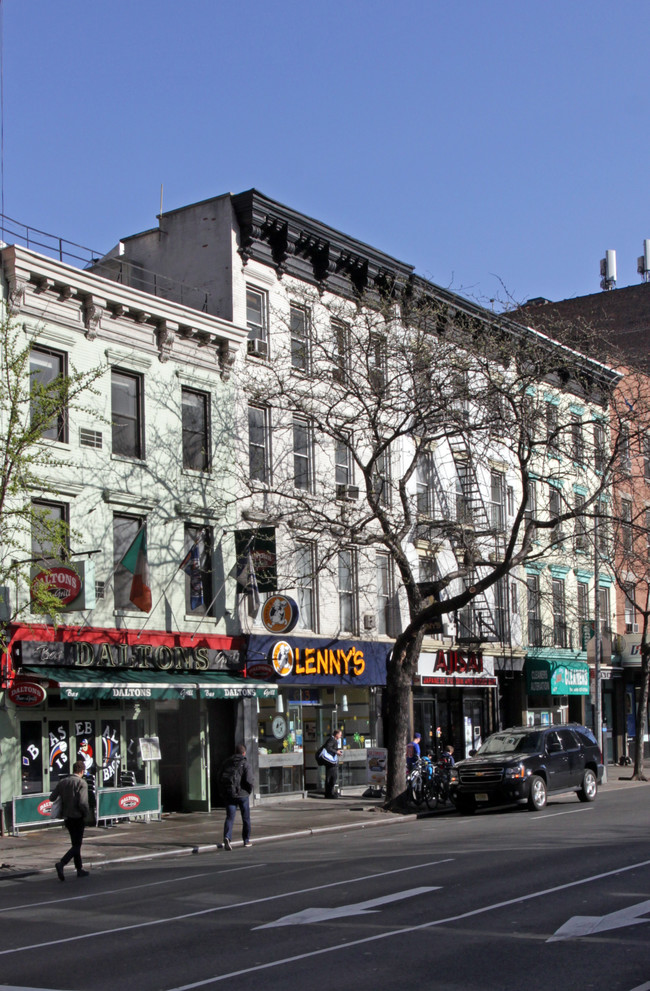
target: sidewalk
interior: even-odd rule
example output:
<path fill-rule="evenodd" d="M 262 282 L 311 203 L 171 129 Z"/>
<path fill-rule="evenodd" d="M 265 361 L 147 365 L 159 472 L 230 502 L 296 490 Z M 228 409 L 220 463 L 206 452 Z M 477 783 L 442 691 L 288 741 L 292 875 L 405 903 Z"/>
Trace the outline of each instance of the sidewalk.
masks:
<path fill-rule="evenodd" d="M 95 870 L 112 863 L 212 851 L 220 847 L 223 832 L 224 810 L 208 813 L 165 813 L 160 821 L 117 820 L 115 827 L 87 827 L 83 846 L 84 866 Z M 383 798 L 365 798 L 362 790 L 346 789 L 342 797 L 335 801 L 327 801 L 321 796 L 264 801 L 252 808 L 253 840 L 255 845 L 294 836 L 308 836 L 323 832 L 387 826 L 423 817 L 449 816 L 456 813 L 451 805 L 444 805 L 432 812 L 410 810 L 403 813 L 386 812 L 382 806 Z M 0 881 L 46 871 L 54 875 L 54 863 L 68 847 L 68 835 L 64 828 L 54 827 L 22 830 L 19 835 L 0 838 Z M 603 792 L 629 787 L 650 787 L 644 783 L 631 781 L 632 768 L 609 765 L 607 769 L 607 781 L 602 787 Z M 240 847 L 238 815 L 235 823 L 233 847 Z"/>

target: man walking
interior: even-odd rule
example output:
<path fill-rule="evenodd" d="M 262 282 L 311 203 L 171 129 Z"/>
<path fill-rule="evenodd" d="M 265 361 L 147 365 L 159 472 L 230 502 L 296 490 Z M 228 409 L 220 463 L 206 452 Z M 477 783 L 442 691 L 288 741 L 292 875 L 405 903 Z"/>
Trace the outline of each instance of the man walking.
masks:
<path fill-rule="evenodd" d="M 242 821 L 242 836 L 244 848 L 253 846 L 250 840 L 251 828 L 249 798 L 254 786 L 252 774 L 246 758 L 246 748 L 242 743 L 235 747 L 235 754 L 226 760 L 220 774 L 220 783 L 222 794 L 226 802 L 226 817 L 224 825 L 224 848 L 228 851 L 232 851 L 232 830 L 237 809 L 240 810 Z"/>
<path fill-rule="evenodd" d="M 336 729 L 334 732 L 326 741 L 323 748 L 323 755 L 326 770 L 325 777 L 325 798 L 330 799 L 339 798 L 336 789 L 338 774 L 338 759 L 342 752 L 340 746 L 340 742 L 342 735 L 342 729 Z"/>
<path fill-rule="evenodd" d="M 84 778 L 85 770 L 85 765 L 83 761 L 76 761 L 73 766 L 73 773 L 59 780 L 50 796 L 51 802 L 60 796 L 62 803 L 62 815 L 71 840 L 71 847 L 59 862 L 55 863 L 55 868 L 60 881 L 65 881 L 64 867 L 70 860 L 74 860 L 74 864 L 78 877 L 86 877 L 90 873 L 82 868 L 81 847 L 83 840 L 86 819 L 90 817 L 87 782 Z"/>

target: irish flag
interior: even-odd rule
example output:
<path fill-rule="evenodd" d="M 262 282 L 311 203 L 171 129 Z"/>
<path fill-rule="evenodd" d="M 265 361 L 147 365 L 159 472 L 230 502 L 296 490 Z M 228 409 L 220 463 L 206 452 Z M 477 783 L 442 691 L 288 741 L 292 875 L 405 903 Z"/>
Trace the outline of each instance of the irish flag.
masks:
<path fill-rule="evenodd" d="M 136 607 L 142 611 L 149 612 L 152 606 L 152 599 L 148 568 L 146 534 L 146 529 L 143 525 L 120 562 L 133 576 L 129 598 Z"/>

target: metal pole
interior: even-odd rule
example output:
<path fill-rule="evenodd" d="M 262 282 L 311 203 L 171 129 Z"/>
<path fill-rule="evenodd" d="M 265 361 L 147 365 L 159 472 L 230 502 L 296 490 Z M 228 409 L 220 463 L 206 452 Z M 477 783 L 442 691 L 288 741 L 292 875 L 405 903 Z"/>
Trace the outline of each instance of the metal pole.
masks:
<path fill-rule="evenodd" d="M 594 592 L 594 643 L 595 653 L 594 676 L 595 681 L 594 702 L 594 733 L 602 754 L 603 766 L 607 767 L 603 745 L 602 720 L 601 666 L 602 638 L 600 620 L 600 597 L 599 592 L 600 560 L 598 526 L 599 518 L 599 506 L 594 516 L 594 579 L 595 583 Z M 603 770 L 603 781 L 606 781 L 606 770 Z"/>

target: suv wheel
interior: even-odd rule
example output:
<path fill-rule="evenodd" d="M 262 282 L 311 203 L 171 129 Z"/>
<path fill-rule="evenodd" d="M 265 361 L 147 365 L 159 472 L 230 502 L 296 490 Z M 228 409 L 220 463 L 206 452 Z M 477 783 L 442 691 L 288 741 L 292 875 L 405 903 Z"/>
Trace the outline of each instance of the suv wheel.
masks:
<path fill-rule="evenodd" d="M 545 807 L 547 799 L 547 789 L 543 778 L 537 775 L 533 775 L 531 779 L 529 796 L 528 801 L 528 807 L 532 810 L 540 810 Z"/>
<path fill-rule="evenodd" d="M 578 792 L 578 797 L 581 802 L 592 802 L 595 800 L 597 793 L 597 781 L 596 776 L 591 769 L 586 769 L 583 777 L 582 784 Z"/>

